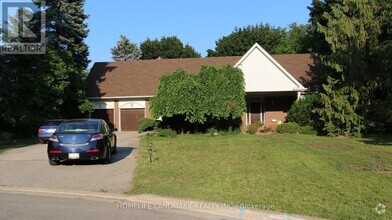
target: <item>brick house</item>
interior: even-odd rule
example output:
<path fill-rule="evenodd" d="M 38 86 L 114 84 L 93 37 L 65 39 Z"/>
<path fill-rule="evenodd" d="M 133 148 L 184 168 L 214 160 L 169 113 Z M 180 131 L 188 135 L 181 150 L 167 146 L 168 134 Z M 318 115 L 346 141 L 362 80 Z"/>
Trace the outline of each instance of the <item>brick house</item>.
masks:
<path fill-rule="evenodd" d="M 284 122 L 287 113 L 294 101 L 298 99 L 306 90 L 305 86 L 314 65 L 314 60 L 310 54 L 269 55 L 260 45 L 256 44 L 243 56 L 199 58 L 146 60 L 130 61 L 106 62 L 96 62 L 87 78 L 87 97 L 96 105 L 92 117 L 105 119 L 108 123 L 122 131 L 136 131 L 137 121 L 141 118 L 151 117 L 149 106 L 149 99 L 156 95 L 160 77 L 165 74 L 170 73 L 180 68 L 190 72 L 198 72 L 203 65 L 209 65 L 222 66 L 229 65 L 240 68 L 244 74 L 247 106 L 247 110 L 242 117 L 242 123 L 246 126 L 259 120 L 269 126 Z"/>

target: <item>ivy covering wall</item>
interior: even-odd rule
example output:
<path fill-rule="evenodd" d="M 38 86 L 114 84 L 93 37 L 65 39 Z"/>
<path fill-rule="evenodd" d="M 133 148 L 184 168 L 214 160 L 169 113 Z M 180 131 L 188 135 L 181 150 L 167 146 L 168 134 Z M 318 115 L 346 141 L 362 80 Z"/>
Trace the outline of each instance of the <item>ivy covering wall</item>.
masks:
<path fill-rule="evenodd" d="M 160 117 L 164 117 L 184 116 L 184 120 L 189 123 L 202 124 L 211 119 L 217 120 L 239 119 L 246 110 L 245 91 L 243 74 L 241 70 L 230 66 L 221 67 L 209 66 L 203 66 L 199 73 L 191 73 L 180 69 L 172 73 L 162 76 L 159 83 L 157 95 L 150 100 L 150 105 L 152 116 L 156 118 Z"/>

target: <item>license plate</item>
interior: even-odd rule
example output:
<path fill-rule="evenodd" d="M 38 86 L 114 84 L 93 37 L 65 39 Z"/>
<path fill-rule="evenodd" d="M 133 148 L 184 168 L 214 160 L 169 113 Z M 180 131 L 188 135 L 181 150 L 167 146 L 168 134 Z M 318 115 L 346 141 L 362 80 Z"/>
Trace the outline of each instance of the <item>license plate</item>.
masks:
<path fill-rule="evenodd" d="M 57 130 L 55 129 L 50 129 L 46 130 L 46 133 L 53 133 Z"/>
<path fill-rule="evenodd" d="M 71 159 L 79 159 L 79 153 L 69 153 L 68 158 Z"/>

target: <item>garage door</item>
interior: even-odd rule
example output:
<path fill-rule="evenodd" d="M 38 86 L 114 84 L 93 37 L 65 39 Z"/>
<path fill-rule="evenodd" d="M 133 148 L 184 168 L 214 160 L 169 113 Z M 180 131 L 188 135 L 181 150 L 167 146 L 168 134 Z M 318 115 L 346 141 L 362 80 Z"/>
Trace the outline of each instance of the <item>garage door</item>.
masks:
<path fill-rule="evenodd" d="M 92 118 L 96 118 L 105 120 L 111 128 L 114 128 L 114 114 L 113 109 L 95 109 L 92 114 L 91 117 Z"/>
<path fill-rule="evenodd" d="M 139 119 L 144 118 L 144 109 L 121 109 L 121 130 L 124 131 L 136 131 L 137 129 L 137 124 L 139 120 Z"/>

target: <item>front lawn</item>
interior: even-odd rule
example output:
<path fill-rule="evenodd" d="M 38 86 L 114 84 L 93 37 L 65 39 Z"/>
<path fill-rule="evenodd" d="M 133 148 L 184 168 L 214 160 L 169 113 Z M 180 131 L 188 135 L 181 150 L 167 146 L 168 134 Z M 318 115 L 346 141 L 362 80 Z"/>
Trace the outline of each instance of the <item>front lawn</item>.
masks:
<path fill-rule="evenodd" d="M 131 194 L 154 194 L 166 196 L 204 200 L 229 204 L 247 204 L 256 207 L 264 207 L 273 206 L 273 210 L 284 212 L 335 219 L 392 219 L 392 138 L 356 139 L 320 137 L 308 135 L 244 135 L 240 134 L 224 136 L 181 135 L 176 138 L 153 137 L 153 161 L 150 165 L 146 141 L 146 137 L 142 137 L 138 162 Z M 386 204 L 386 212 L 380 215 L 374 210 L 378 203 Z"/>

